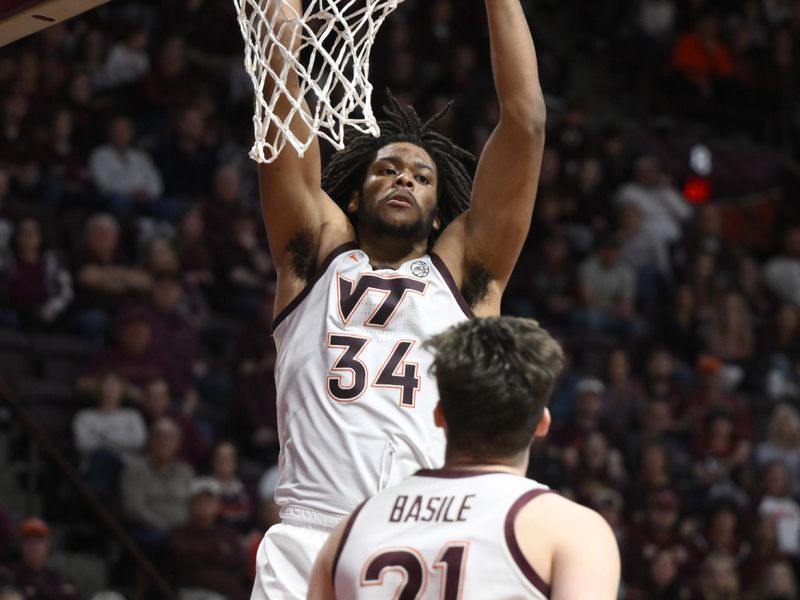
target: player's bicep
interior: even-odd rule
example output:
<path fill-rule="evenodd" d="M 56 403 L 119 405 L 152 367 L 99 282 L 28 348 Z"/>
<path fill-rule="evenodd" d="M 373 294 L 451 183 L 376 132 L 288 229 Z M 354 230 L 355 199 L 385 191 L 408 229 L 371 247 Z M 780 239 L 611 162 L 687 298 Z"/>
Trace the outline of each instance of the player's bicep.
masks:
<path fill-rule="evenodd" d="M 319 254 L 349 240 L 349 222 L 342 211 L 319 186 L 318 179 L 306 177 L 294 166 L 283 169 L 274 163 L 270 165 L 261 165 L 259 171 L 259 182 L 262 211 L 272 256 L 279 274 L 292 266 L 293 247 L 302 236 L 307 252 L 313 252 L 313 259 L 317 259 Z"/>
<path fill-rule="evenodd" d="M 561 541 L 557 543 L 553 558 L 551 574 L 551 600 L 577 600 L 590 597 L 597 600 L 616 600 L 618 593 L 620 578 L 620 557 L 616 540 L 610 527 L 599 514 L 581 507 L 570 520 L 569 529 L 574 535 L 563 535 Z"/>
<path fill-rule="evenodd" d="M 511 274 L 529 230 L 535 201 L 544 144 L 544 122 L 535 121 L 522 127 L 518 122 L 508 123 L 501 122 L 489 139 L 483 151 L 477 167 L 472 196 L 471 207 L 466 224 L 465 245 L 467 260 L 481 264 L 487 269 L 494 279 L 504 286 Z"/>

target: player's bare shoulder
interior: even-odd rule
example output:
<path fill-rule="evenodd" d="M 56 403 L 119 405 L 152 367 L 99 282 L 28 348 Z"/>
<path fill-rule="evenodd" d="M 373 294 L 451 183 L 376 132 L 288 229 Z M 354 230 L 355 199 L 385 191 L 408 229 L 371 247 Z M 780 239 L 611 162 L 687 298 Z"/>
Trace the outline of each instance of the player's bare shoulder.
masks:
<path fill-rule="evenodd" d="M 530 566 L 552 589 L 551 598 L 558 600 L 585 597 L 588 590 L 593 590 L 592 597 L 609 600 L 615 598 L 620 576 L 620 560 L 617 542 L 609 525 L 597 512 L 555 493 L 546 493 L 529 502 L 518 512 L 514 524 L 514 531 L 522 554 Z M 575 572 L 581 572 L 581 577 L 576 576 Z"/>

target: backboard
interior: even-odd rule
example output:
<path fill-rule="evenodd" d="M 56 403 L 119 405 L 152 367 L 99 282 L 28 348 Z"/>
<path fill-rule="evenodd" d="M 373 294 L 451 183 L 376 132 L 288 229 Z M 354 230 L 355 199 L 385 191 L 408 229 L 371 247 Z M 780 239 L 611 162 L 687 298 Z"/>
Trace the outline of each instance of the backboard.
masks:
<path fill-rule="evenodd" d="M 0 5 L 0 47 L 43 29 L 55 23 L 63 21 L 106 2 L 110 0 L 1 0 Z"/>

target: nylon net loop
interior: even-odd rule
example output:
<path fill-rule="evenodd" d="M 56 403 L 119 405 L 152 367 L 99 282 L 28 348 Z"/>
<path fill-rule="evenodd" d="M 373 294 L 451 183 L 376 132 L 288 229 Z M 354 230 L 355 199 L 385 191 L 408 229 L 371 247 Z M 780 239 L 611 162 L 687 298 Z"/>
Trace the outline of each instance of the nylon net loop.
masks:
<path fill-rule="evenodd" d="M 339 149 L 343 148 L 345 127 L 349 125 L 363 133 L 380 134 L 371 106 L 372 87 L 368 79 L 370 53 L 378 30 L 386 18 L 404 0 L 310 0 L 300 15 L 283 0 L 233 0 L 238 13 L 238 20 L 245 43 L 244 63 L 254 85 L 254 144 L 249 157 L 259 162 L 271 162 L 289 142 L 301 157 L 318 135 Z M 286 86 L 291 73 L 296 73 L 299 81 L 299 92 L 292 92 Z M 302 130 L 308 134 L 298 137 L 288 126 L 296 119 L 301 119 L 306 127 L 295 127 L 295 131 Z M 284 116 L 276 114 L 275 107 L 284 98 L 290 108 Z M 303 106 L 302 99 L 307 101 L 308 109 Z"/>

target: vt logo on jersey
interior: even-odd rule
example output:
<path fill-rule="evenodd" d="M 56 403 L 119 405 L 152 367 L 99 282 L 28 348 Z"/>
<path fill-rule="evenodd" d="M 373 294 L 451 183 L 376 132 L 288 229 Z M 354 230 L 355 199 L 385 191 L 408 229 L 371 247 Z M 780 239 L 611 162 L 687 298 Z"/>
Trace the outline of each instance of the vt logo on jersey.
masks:
<path fill-rule="evenodd" d="M 359 279 L 355 287 L 352 281 L 337 273 L 337 286 L 340 314 L 343 325 L 347 325 L 356 309 L 365 298 L 369 292 L 377 292 L 383 294 L 383 299 L 369 317 L 365 320 L 364 325 L 374 327 L 385 327 L 408 293 L 424 294 L 427 287 L 427 283 L 401 276 L 386 277 L 370 273 L 365 273 Z"/>
<path fill-rule="evenodd" d="M 424 294 L 428 284 L 418 280 L 401 276 L 383 276 L 372 273 L 363 273 L 356 283 L 337 273 L 337 288 L 339 315 L 343 326 L 347 326 L 361 303 L 371 294 L 378 294 L 382 297 L 363 324 L 366 327 L 385 328 L 409 293 Z M 327 344 L 329 348 L 339 348 L 341 352 L 331 368 L 326 387 L 329 395 L 338 402 L 347 403 L 353 402 L 361 397 L 369 386 L 369 371 L 366 365 L 359 357 L 373 340 L 369 337 L 343 333 L 328 333 Z M 412 408 L 416 405 L 416 393 L 419 389 L 421 380 L 418 376 L 418 364 L 405 361 L 417 340 L 399 340 L 383 362 L 371 387 L 400 389 L 400 406 Z"/>

